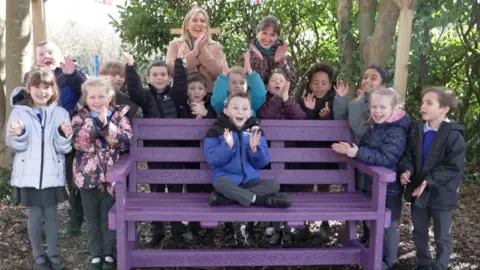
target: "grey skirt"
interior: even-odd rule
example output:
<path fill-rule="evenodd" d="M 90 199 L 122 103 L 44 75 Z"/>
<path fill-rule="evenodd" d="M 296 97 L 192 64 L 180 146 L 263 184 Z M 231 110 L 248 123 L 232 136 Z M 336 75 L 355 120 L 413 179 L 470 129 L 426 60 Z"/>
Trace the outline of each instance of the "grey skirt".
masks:
<path fill-rule="evenodd" d="M 28 188 L 16 188 L 16 203 L 26 207 L 35 206 L 49 207 L 68 200 L 68 195 L 66 191 L 65 187 L 55 187 L 47 188 L 39 190 L 35 188 L 26 187 Z"/>

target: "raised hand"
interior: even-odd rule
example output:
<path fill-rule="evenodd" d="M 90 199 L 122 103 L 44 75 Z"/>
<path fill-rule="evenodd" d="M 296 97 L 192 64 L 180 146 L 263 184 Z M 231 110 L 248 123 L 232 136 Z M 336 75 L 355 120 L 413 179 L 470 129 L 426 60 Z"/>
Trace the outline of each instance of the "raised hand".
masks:
<path fill-rule="evenodd" d="M 178 49 L 177 54 L 177 58 L 185 59 L 184 58 L 186 57 L 187 51 L 187 46 L 185 42 L 184 43 L 183 41 Z"/>
<path fill-rule="evenodd" d="M 364 97 L 364 95 L 365 91 L 361 89 L 359 89 L 356 91 L 357 97 L 357 99 L 360 99 Z"/>
<path fill-rule="evenodd" d="M 326 102 L 325 103 L 325 107 L 320 110 L 319 115 L 322 119 L 323 118 L 327 117 L 330 113 L 329 105 L 328 101 Z"/>
<path fill-rule="evenodd" d="M 135 62 L 134 59 L 134 57 L 126 52 L 122 52 L 123 55 L 126 62 L 128 66 L 133 66 Z"/>
<path fill-rule="evenodd" d="M 12 121 L 10 127 L 9 126 L 9 131 L 11 136 L 19 136 L 23 133 L 24 127 L 24 125 L 22 121 L 20 120 L 17 121 L 19 122 Z"/>
<path fill-rule="evenodd" d="M 331 148 L 336 152 L 340 154 L 346 154 L 348 149 L 351 148 L 350 144 L 349 144 L 346 142 L 338 142 L 340 143 L 336 143 L 332 144 Z"/>
<path fill-rule="evenodd" d="M 233 148 L 234 144 L 233 134 L 231 130 L 227 129 L 225 129 L 224 132 L 224 138 L 227 145 L 228 146 L 231 148 Z"/>
<path fill-rule="evenodd" d="M 275 62 L 279 62 L 285 59 L 285 56 L 287 52 L 288 48 L 288 44 L 286 41 L 283 45 L 278 48 L 275 54 L 274 59 Z"/>
<path fill-rule="evenodd" d="M 309 93 L 304 97 L 304 101 L 305 107 L 311 110 L 315 109 L 316 101 L 314 94 L 313 93 Z"/>
<path fill-rule="evenodd" d="M 228 63 L 226 59 L 226 54 L 223 53 L 223 58 L 222 73 L 223 74 L 226 76 L 228 76 L 230 71 L 228 65 Z"/>
<path fill-rule="evenodd" d="M 261 60 L 263 60 L 263 56 L 262 54 L 255 45 L 251 44 L 249 46 L 249 50 L 254 53 L 254 55 L 260 59 Z"/>
<path fill-rule="evenodd" d="M 197 117 L 195 118 L 199 119 L 203 118 L 208 114 L 208 110 L 205 107 L 204 102 L 198 102 L 200 103 L 196 103 L 192 104 L 191 111 L 192 109 L 192 114 L 196 115 Z"/>
<path fill-rule="evenodd" d="M 343 81 L 339 81 L 335 87 L 334 85 L 334 89 L 336 92 L 338 97 L 339 96 L 346 96 L 348 93 L 349 87 L 348 83 L 344 83 Z"/>
<path fill-rule="evenodd" d="M 260 129 L 256 129 L 250 133 L 250 140 L 249 138 L 250 148 L 253 153 L 255 153 L 257 150 L 258 145 L 259 147 L 261 136 L 261 132 L 258 130 Z"/>
<path fill-rule="evenodd" d="M 108 122 L 107 115 L 108 108 L 106 107 L 104 107 L 99 114 L 99 119 L 102 123 L 104 128 L 106 126 Z"/>
<path fill-rule="evenodd" d="M 420 197 L 424 191 L 427 185 L 427 182 L 424 180 L 420 186 L 416 188 L 412 194 L 413 197 Z"/>
<path fill-rule="evenodd" d="M 201 35 L 195 40 L 194 45 L 194 51 L 197 58 L 201 51 L 200 51 L 203 47 L 204 44 L 207 39 L 207 35 L 206 31 L 203 31 Z"/>
<path fill-rule="evenodd" d="M 64 124 L 63 122 L 60 127 L 63 132 L 67 138 L 68 137 L 73 133 L 73 130 L 70 124 L 65 121 L 64 120 Z"/>
<path fill-rule="evenodd" d="M 406 185 L 410 183 L 411 172 L 407 170 L 406 172 L 405 170 L 405 172 L 401 174 L 401 183 L 402 185 Z"/>
<path fill-rule="evenodd" d="M 73 61 L 69 56 L 65 57 L 63 62 L 61 64 L 62 72 L 67 75 L 70 75 L 74 73 L 75 71 L 75 65 Z"/>
<path fill-rule="evenodd" d="M 288 100 L 289 96 L 290 82 L 288 81 L 286 81 L 282 90 L 281 95 L 282 100 L 285 102 Z"/>
<path fill-rule="evenodd" d="M 251 63 L 250 60 L 251 56 L 250 54 L 250 50 L 249 50 L 244 53 L 244 68 L 246 72 L 246 73 L 250 75 L 250 74 L 254 72 L 253 71 L 251 67 Z"/>

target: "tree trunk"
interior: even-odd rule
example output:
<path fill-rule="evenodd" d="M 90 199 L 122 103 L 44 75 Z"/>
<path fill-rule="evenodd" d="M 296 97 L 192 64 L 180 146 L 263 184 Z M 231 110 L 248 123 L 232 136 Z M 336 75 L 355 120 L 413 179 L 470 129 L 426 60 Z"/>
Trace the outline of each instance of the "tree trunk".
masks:
<path fill-rule="evenodd" d="M 5 69 L 5 33 L 6 27 L 5 29 L 6 4 L 6 0 L 0 0 L 0 132 L 6 118 L 6 101 L 5 80 L 6 76 Z"/>
<path fill-rule="evenodd" d="M 395 2 L 391 0 L 381 0 L 379 6 L 379 10 L 374 32 L 372 37 L 368 37 L 363 50 L 368 52 L 365 61 L 365 67 L 367 67 L 374 64 L 382 67 L 386 67 L 388 59 L 392 52 L 393 39 L 395 35 L 397 22 L 399 15 L 399 9 Z"/>
<path fill-rule="evenodd" d="M 6 104 L 5 108 L 7 116 L 11 109 L 9 98 L 10 94 L 15 87 L 23 85 L 23 74 L 29 70 L 32 64 L 33 56 L 32 36 L 31 5 L 30 0 L 8 0 L 6 4 L 6 40 L 8 40 L 6 48 Z M 0 167 L 6 168 L 10 168 L 11 164 L 11 155 L 5 144 L 4 137 L 6 131 L 4 123 L 0 139 Z"/>
<path fill-rule="evenodd" d="M 395 68 L 395 73 L 394 84 L 402 99 L 404 99 L 406 95 L 406 91 L 408 75 L 409 56 L 410 50 L 412 29 L 413 19 L 413 13 L 415 8 L 416 0 L 397 0 L 399 10 L 400 8 L 399 31 L 397 45 Z"/>
<path fill-rule="evenodd" d="M 32 0 L 32 10 L 33 40 L 33 44 L 38 44 L 41 42 L 46 40 L 46 28 L 45 7 L 44 0 Z"/>
<path fill-rule="evenodd" d="M 373 35 L 375 28 L 375 21 L 377 10 L 376 12 L 377 4 L 377 0 L 359 0 L 359 36 L 360 52 L 362 52 L 360 55 L 360 59 L 365 63 L 368 58 L 368 50 L 364 50 L 367 39 Z"/>
<path fill-rule="evenodd" d="M 356 68 L 354 56 L 354 43 L 352 25 L 353 11 L 352 0 L 338 0 L 338 14 L 339 26 L 338 37 L 339 49 L 341 56 L 341 65 L 338 77 L 345 82 L 346 82 L 351 86 L 349 90 L 349 96 L 354 96 L 356 88 L 354 86 L 355 83 L 354 78 L 355 70 Z"/>

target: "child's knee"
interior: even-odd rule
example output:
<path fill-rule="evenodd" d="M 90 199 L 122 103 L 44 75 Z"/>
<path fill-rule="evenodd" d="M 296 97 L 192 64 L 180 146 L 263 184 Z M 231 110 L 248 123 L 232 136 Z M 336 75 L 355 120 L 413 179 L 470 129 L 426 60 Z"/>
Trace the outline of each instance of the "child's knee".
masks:
<path fill-rule="evenodd" d="M 223 192 L 221 191 L 226 189 L 233 184 L 231 179 L 230 179 L 226 177 L 220 177 L 215 181 L 213 185 L 216 191 Z"/>

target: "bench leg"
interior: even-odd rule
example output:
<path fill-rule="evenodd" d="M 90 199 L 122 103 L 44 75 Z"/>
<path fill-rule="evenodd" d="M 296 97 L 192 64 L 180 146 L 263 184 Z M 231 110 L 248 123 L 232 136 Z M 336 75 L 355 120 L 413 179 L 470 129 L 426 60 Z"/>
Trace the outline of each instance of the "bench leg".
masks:
<path fill-rule="evenodd" d="M 368 252 L 369 256 L 367 264 L 366 269 L 378 270 L 382 270 L 382 256 L 383 252 L 384 232 L 384 225 L 385 221 L 383 217 L 376 221 L 370 221 L 370 231 L 369 248 Z"/>
<path fill-rule="evenodd" d="M 345 247 L 352 246 L 356 244 L 357 240 L 356 225 L 357 221 L 345 221 L 345 225 L 344 226 L 341 230 L 339 234 L 339 240 L 341 244 Z"/>
<path fill-rule="evenodd" d="M 122 221 L 124 222 L 117 222 L 117 269 L 127 270 L 131 269 L 131 255 L 133 250 L 132 241 L 128 241 L 128 235 L 127 230 L 128 226 L 128 222 Z"/>

